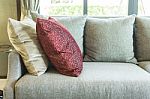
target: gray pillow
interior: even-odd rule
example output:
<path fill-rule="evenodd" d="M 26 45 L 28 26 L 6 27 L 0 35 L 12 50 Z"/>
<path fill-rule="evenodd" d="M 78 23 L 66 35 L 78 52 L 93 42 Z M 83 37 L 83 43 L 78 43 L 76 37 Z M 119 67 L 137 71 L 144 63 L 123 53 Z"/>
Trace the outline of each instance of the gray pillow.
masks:
<path fill-rule="evenodd" d="M 84 61 L 97 61 L 114 62 L 130 62 L 137 63 L 135 57 L 134 58 L 133 45 L 133 25 L 135 20 L 135 16 L 126 16 L 128 17 L 112 18 L 105 19 L 91 18 L 87 18 L 87 21 L 85 27 L 85 54 Z"/>
<path fill-rule="evenodd" d="M 56 19 L 66 27 L 69 31 L 77 43 L 80 49 L 82 54 L 83 54 L 83 33 L 86 20 L 86 17 L 84 16 L 60 16 L 62 17 L 58 16 L 54 16 L 56 17 L 52 17 Z M 37 13 L 32 11 L 31 14 L 33 20 L 36 21 L 36 18 L 41 18 L 48 19 L 49 16 L 47 16 L 41 15 Z"/>
<path fill-rule="evenodd" d="M 146 61 L 150 60 L 150 18 L 148 17 L 136 17 L 136 24 L 135 22 L 136 30 L 135 34 L 136 46 L 136 56 L 138 61 Z"/>

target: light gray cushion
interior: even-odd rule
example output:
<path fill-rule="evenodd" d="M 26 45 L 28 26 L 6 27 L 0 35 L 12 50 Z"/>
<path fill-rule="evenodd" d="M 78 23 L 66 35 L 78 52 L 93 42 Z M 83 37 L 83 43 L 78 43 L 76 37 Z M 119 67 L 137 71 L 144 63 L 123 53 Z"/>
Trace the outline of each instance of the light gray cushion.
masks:
<path fill-rule="evenodd" d="M 74 17 L 76 16 L 72 17 L 74 16 L 70 17 L 54 17 L 67 28 L 77 43 L 80 49 L 82 54 L 83 54 L 83 33 L 86 20 L 86 17 L 82 16 Z"/>
<path fill-rule="evenodd" d="M 150 17 L 136 17 L 136 24 L 135 22 L 136 26 L 136 31 L 135 35 L 136 39 L 135 37 L 136 49 L 135 47 L 136 51 L 136 56 L 138 61 L 147 61 L 149 60 L 150 62 Z"/>
<path fill-rule="evenodd" d="M 69 31 L 77 43 L 80 49 L 82 54 L 83 54 L 83 33 L 86 20 L 86 17 L 84 16 L 66 16 L 62 17 L 64 16 L 58 17 L 60 16 L 54 16 L 56 17 L 52 17 L 54 18 L 64 25 Z M 36 18 L 41 18 L 48 19 L 49 16 L 47 16 L 41 15 L 32 11 L 31 14 L 34 21 L 36 21 Z"/>
<path fill-rule="evenodd" d="M 118 62 L 131 62 L 136 63 L 136 59 L 134 58 L 133 45 L 133 25 L 135 20 L 135 16 L 127 16 L 129 17 L 113 18 L 104 19 L 92 18 L 88 18 L 85 27 L 85 56 L 84 60 L 87 61 L 101 61 Z"/>
<path fill-rule="evenodd" d="M 84 62 L 84 66 L 83 71 L 79 77 L 73 77 L 62 75 L 55 71 L 54 69 L 50 68 L 48 72 L 38 77 L 37 76 L 33 76 L 28 74 L 22 77 L 16 84 L 15 89 L 16 99 L 150 99 L 150 77 L 149 73 L 145 71 L 141 68 L 136 65 L 127 63 L 110 63 L 90 62 Z"/>

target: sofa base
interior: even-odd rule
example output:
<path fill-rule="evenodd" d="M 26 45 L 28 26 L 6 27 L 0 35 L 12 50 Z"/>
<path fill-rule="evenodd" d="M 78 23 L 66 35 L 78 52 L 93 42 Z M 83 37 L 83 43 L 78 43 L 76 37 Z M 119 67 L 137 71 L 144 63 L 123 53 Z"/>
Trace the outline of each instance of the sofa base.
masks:
<path fill-rule="evenodd" d="M 15 92 L 16 96 L 16 99 L 150 99 L 150 77 L 149 73 L 145 71 L 141 68 L 138 66 L 134 64 L 124 63 L 111 63 L 91 62 L 85 62 L 83 71 L 79 77 L 72 77 L 59 74 L 55 69 L 51 68 L 44 74 L 40 76 L 34 76 L 27 74 L 22 77 L 16 84 Z"/>

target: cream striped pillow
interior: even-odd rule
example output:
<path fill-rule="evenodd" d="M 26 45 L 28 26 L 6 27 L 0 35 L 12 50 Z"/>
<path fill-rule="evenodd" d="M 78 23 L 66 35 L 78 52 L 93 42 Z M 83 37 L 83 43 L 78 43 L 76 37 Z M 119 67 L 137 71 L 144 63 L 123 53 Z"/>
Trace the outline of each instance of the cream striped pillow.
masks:
<path fill-rule="evenodd" d="M 9 19 L 8 22 L 8 28 L 7 28 L 9 39 L 12 44 L 16 50 L 21 56 L 22 57 L 26 67 L 29 73 L 33 74 L 38 76 L 44 73 L 47 69 L 48 64 L 47 59 L 41 47 L 37 38 L 36 29 L 36 24 L 33 20 L 29 18 L 25 18 L 24 20 L 20 21 L 15 20 L 13 19 Z"/>

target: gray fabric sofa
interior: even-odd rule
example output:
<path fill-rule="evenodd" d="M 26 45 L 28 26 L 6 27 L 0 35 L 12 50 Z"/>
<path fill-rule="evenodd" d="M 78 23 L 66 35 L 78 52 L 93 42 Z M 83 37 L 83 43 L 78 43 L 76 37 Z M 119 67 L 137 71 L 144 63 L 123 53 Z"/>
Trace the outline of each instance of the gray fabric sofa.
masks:
<path fill-rule="evenodd" d="M 51 66 L 49 66 L 48 70 L 43 75 L 39 76 L 34 76 L 29 74 L 23 64 L 20 56 L 16 51 L 12 51 L 9 55 L 8 62 L 8 81 L 6 86 L 4 89 L 4 99 L 150 99 L 150 76 L 149 72 L 150 64 L 150 60 L 147 60 L 138 62 L 138 64 L 139 65 L 128 62 L 109 62 L 109 59 L 107 62 L 93 61 L 87 62 L 83 62 L 83 70 L 80 76 L 78 77 L 73 77 L 67 76 L 60 74 Z"/>
<path fill-rule="evenodd" d="M 150 97 L 150 74 L 144 70 L 140 67 L 136 65 L 128 63 L 123 63 L 91 62 L 84 62 L 84 68 L 82 73 L 80 77 L 74 78 L 76 77 L 70 77 L 59 74 L 55 69 L 51 68 L 44 74 L 40 76 L 33 76 L 24 72 L 24 68 L 22 68 L 19 57 L 19 54 L 16 52 L 11 52 L 9 56 L 9 66 L 8 81 L 7 85 L 4 90 L 4 99 L 58 99 L 149 99 Z"/>

